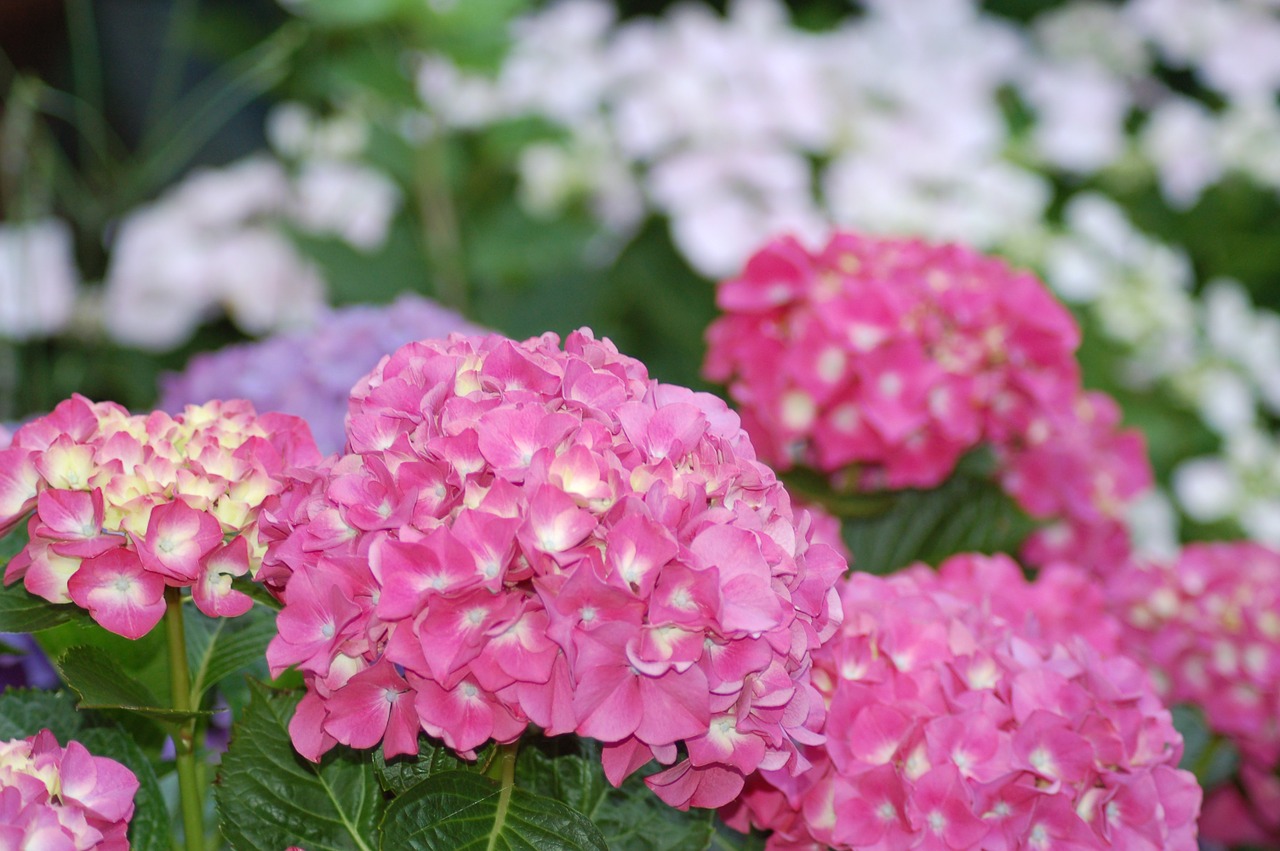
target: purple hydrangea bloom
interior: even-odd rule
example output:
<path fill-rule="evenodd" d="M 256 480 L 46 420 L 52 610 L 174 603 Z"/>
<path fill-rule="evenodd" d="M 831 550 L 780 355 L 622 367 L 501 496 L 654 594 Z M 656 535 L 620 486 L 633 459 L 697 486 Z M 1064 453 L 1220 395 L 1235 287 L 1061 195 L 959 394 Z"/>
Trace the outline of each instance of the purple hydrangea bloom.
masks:
<path fill-rule="evenodd" d="M 16 653 L 0 652 L 0 693 L 8 688 L 28 687 L 43 689 L 50 689 L 58 687 L 59 679 L 48 658 L 31 635 L 22 633 L 0 633 L 0 642 L 10 648 L 21 652 Z"/>
<path fill-rule="evenodd" d="M 325 311 L 313 329 L 278 334 L 260 341 L 235 345 L 193 357 L 184 372 L 161 377 L 160 409 L 177 413 L 187 404 L 201 404 L 211 399 L 247 398 L 260 411 L 277 411 L 302 417 L 309 423 L 318 447 L 327 454 L 341 449 L 345 440 L 344 423 L 349 393 L 356 381 L 372 370 L 383 356 L 412 341 L 444 337 L 453 332 L 468 334 L 485 333 L 460 315 L 420 296 L 405 293 L 390 305 L 358 305 Z"/>

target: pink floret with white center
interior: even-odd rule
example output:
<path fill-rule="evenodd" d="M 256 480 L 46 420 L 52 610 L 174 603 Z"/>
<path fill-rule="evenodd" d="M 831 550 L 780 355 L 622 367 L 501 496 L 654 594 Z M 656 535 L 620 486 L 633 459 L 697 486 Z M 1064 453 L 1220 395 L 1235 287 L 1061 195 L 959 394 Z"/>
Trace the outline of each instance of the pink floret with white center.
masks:
<path fill-rule="evenodd" d="M 1228 739 L 1241 753 L 1240 785 L 1209 791 L 1201 832 L 1212 841 L 1270 846 L 1280 842 L 1280 781 L 1275 773 L 1280 767 L 1280 552 L 1252 541 L 1188 544 L 1175 559 L 1163 562 L 1135 562 L 1109 579 L 1106 592 L 1125 627 L 1124 639 L 1134 656 L 1153 671 L 1161 695 L 1170 705 L 1185 704 L 1199 708 L 1210 731 Z"/>
<path fill-rule="evenodd" d="M 210 402 L 172 417 L 162 412 L 133 416 L 114 403 L 93 403 L 78 394 L 17 431 L 9 448 L 0 451 L 0 533 L 9 531 L 29 516 L 27 545 L 5 568 L 5 584 L 22 579 L 28 591 L 53 603 L 75 603 L 106 629 L 134 640 L 149 632 L 165 613 L 164 589 L 190 587 L 195 606 L 209 616 L 237 616 L 252 606 L 251 597 L 231 587 L 234 577 L 257 573 L 263 551 L 257 540 L 257 517 L 264 499 L 282 490 L 280 477 L 289 466 L 318 463 L 321 458 L 302 419 L 278 414 L 258 415 L 246 401 Z"/>
<path fill-rule="evenodd" d="M 674 807 L 718 807 L 734 797 L 757 768 L 796 772 L 805 766 L 797 745 L 817 743 L 823 705 L 809 682 L 810 655 L 839 625 L 834 583 L 846 565 L 830 546 L 812 543 L 808 514 L 796 513 L 770 469 L 759 463 L 737 417 L 717 398 L 649 379 L 643 365 L 583 330 L 561 341 L 553 334 L 519 343 L 497 336 L 419 342 L 398 349 L 354 389 L 349 409 L 347 455 L 299 480 L 262 515 L 269 544 L 263 571 L 284 594 L 278 634 L 267 651 L 273 671 L 298 666 L 308 687 L 290 728 L 296 748 L 313 761 L 337 742 L 361 748 L 381 743 L 386 756 L 416 752 L 420 730 L 467 755 L 488 741 L 514 742 L 531 723 L 549 735 L 574 733 L 603 741 L 605 772 L 615 785 L 654 758 L 671 766 L 682 744 L 688 757 L 647 780 Z"/>
<path fill-rule="evenodd" d="M 133 772 L 113 759 L 91 755 L 79 742 L 71 741 L 63 749 L 48 729 L 34 736 L 0 743 L 0 848 L 56 848 L 71 851 L 126 851 L 130 846 L 127 833 L 139 784 Z"/>
<path fill-rule="evenodd" d="M 999 480 L 1029 514 L 1056 524 L 1029 544 L 1028 554 L 1038 565 L 1062 558 L 1103 569 L 1128 556 L 1123 508 L 1152 481 L 1140 434 L 1118 430 L 1118 409 L 1102 394 L 1083 394 L 1075 354 L 1081 335 L 1071 315 L 1033 275 L 962 246 L 839 232 L 816 254 L 788 236 L 771 242 L 749 260 L 741 276 L 720 283 L 716 300 L 724 314 L 709 327 L 705 376 L 726 385 L 763 460 L 783 471 L 800 465 L 829 475 L 834 487 L 865 491 L 935 487 L 951 475 L 961 457 L 983 445 L 993 447 L 1000 466 Z"/>
<path fill-rule="evenodd" d="M 1083 636 L 1074 635 L 1075 606 L 1099 622 L 1107 621 L 1101 597 L 1063 598 L 1054 593 L 1081 583 L 1062 573 L 1044 588 L 1027 583 L 1009 559 L 962 555 L 945 562 L 937 575 L 922 566 L 888 578 L 855 573 L 843 585 L 844 624 L 835 638 L 814 655 L 814 679 L 827 704 L 826 744 L 804 750 L 813 767 L 798 776 L 762 771 L 724 813 L 731 826 L 772 830 L 767 849 L 1027 849 L 1194 849 L 1201 792 L 1191 773 L 1177 769 L 1183 743 L 1142 669 L 1127 657 L 1098 651 L 1115 645 L 1120 628 L 1113 622 Z"/>

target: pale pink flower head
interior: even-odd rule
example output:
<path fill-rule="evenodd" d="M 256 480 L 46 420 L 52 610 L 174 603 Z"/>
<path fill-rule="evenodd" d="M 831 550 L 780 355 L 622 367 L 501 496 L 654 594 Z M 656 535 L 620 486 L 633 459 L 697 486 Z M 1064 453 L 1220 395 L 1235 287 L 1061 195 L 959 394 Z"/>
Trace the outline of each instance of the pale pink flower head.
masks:
<path fill-rule="evenodd" d="M 1272 843 L 1280 839 L 1280 818 L 1269 817 L 1280 812 L 1280 788 L 1273 775 L 1280 766 L 1280 552 L 1251 541 L 1190 544 L 1169 562 L 1135 562 L 1108 578 L 1106 593 L 1125 628 L 1124 640 L 1131 653 L 1153 672 L 1161 694 L 1170 705 L 1187 704 L 1200 709 L 1211 732 L 1227 738 L 1241 754 L 1241 785 L 1214 795 L 1204 830 L 1207 838 L 1228 843 L 1244 823 L 1226 815 L 1238 800 L 1243 811 L 1251 808 L 1266 818 L 1254 819 Z"/>
<path fill-rule="evenodd" d="M 1008 558 L 962 555 L 945 562 L 937 574 L 922 566 L 885 578 L 853 573 L 842 585 L 844 622 L 837 636 L 815 653 L 813 677 L 827 707 L 826 743 L 803 751 L 812 768 L 798 776 L 766 771 L 749 780 L 744 794 L 723 812 L 733 827 L 771 829 L 770 850 L 813 847 L 898 849 L 1051 848 L 1195 849 L 1200 791 L 1192 774 L 1177 769 L 1183 743 L 1142 669 L 1129 658 L 1113 653 L 1118 627 L 1113 623 L 1084 637 L 1071 634 L 1077 618 L 1108 619 L 1097 595 L 1067 601 L 1050 592 L 1069 589 L 1075 578 L 1052 574 L 1051 589 L 1027 582 Z M 1087 609 L 1082 615 L 1063 611 L 1074 604 Z"/>
<path fill-rule="evenodd" d="M 79 851 L 128 851 L 127 829 L 134 812 L 134 798 L 140 785 L 132 771 L 110 758 L 93 756 L 78 742 L 72 741 L 63 749 L 48 729 L 34 736 L 0 743 L 0 846 L 7 848 L 64 848 Z"/>
<path fill-rule="evenodd" d="M 688 757 L 648 781 L 666 801 L 678 807 L 723 805 L 759 767 L 792 772 L 802 767 L 797 746 L 816 742 L 824 710 L 809 681 L 810 654 L 836 629 L 839 605 L 832 586 L 846 564 L 830 546 L 814 543 L 807 513 L 796 514 L 774 474 L 758 460 L 736 416 L 716 397 L 652 381 L 641 364 L 585 331 L 516 342 L 497 336 L 414 342 L 390 355 L 354 389 L 349 405 L 347 454 L 299 479 L 262 514 L 267 562 L 285 603 L 267 658 L 276 672 L 294 664 L 302 670 L 309 690 L 290 729 L 297 749 L 312 760 L 337 742 L 364 748 L 380 743 L 388 756 L 415 752 L 420 731 L 467 755 L 489 740 L 513 742 L 532 722 L 549 735 L 574 733 L 603 741 L 605 770 L 615 784 L 652 759 L 671 765 L 682 747 Z"/>
<path fill-rule="evenodd" d="M 176 417 L 161 412 L 134 416 L 113 403 L 93 403 L 78 395 L 59 404 L 53 412 L 18 429 L 9 448 L 0 452 L 0 530 L 7 530 L 28 517 L 29 544 L 7 565 L 5 583 L 23 579 L 27 590 L 54 603 L 75 603 L 109 631 L 135 639 L 147 633 L 165 613 L 164 588 L 191 588 L 194 604 L 208 616 L 230 616 L 243 613 L 252 604 L 249 596 L 231 587 L 233 577 L 256 573 L 263 553 L 257 538 L 257 518 L 266 497 L 279 493 L 285 469 L 319 462 L 319 455 L 303 420 L 280 414 L 259 415 L 243 400 L 189 406 Z"/>
<path fill-rule="evenodd" d="M 777 239 L 752 256 L 741 275 L 720 284 L 716 297 L 723 314 L 709 327 L 705 376 L 726 384 L 763 459 L 782 471 L 798 465 L 829 475 L 835 487 L 868 490 L 935 487 L 951 475 L 962 455 L 990 445 L 1003 466 L 997 478 L 1034 517 L 1055 519 L 1069 531 L 1048 542 L 1037 539 L 1029 552 L 1041 563 L 1059 558 L 1101 567 L 1129 555 L 1119 510 L 1151 480 L 1138 435 L 1117 432 L 1114 404 L 1100 394 L 1082 394 L 1075 354 L 1081 335 L 1070 314 L 1035 276 L 962 246 L 838 232 L 815 254 L 790 237 Z M 1056 467 L 1068 474 L 1060 481 L 1046 477 Z"/>

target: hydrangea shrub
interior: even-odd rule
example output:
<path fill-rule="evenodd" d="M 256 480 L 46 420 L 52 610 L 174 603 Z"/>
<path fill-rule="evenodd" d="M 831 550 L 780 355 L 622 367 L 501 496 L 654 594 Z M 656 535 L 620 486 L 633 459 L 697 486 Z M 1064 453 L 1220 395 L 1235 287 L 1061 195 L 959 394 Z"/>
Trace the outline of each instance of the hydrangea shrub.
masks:
<path fill-rule="evenodd" d="M 208 616 L 242 615 L 252 604 L 248 595 L 232 588 L 232 578 L 255 573 L 262 557 L 255 526 L 263 500 L 283 487 L 280 478 L 289 465 L 316 463 L 320 457 L 303 420 L 282 414 L 258 414 L 246 402 L 209 402 L 172 417 L 161 412 L 133 416 L 115 403 L 95 403 L 77 395 L 17 430 L 9 448 L 0 452 L 0 530 L 10 531 L 27 517 L 28 544 L 5 567 L 5 584 L 22 580 L 28 591 L 54 604 L 75 603 L 106 629 L 135 640 L 150 631 L 165 613 L 165 588 L 190 588 L 195 605 Z"/>
<path fill-rule="evenodd" d="M 1060 575 L 1029 585 L 1009 559 L 958 555 L 936 573 L 923 566 L 886 578 L 854 573 L 840 587 L 845 620 L 836 638 L 814 655 L 814 679 L 827 704 L 826 745 L 805 752 L 814 766 L 797 777 L 763 770 L 726 814 L 731 825 L 771 829 L 768 849 L 840 849 L 1095 848 L 1194 849 L 1201 791 L 1191 773 L 1177 769 L 1183 743 L 1141 667 L 1126 657 L 1097 650 L 1115 644 L 1119 627 L 1108 623 L 1099 595 L 1084 594 L 1076 613 L 1066 611 L 1056 593 L 1071 587 L 1090 588 L 1082 576 Z"/>
<path fill-rule="evenodd" d="M 1109 397 L 1082 391 L 1075 355 L 1081 337 L 1072 316 L 1033 275 L 962 246 L 838 232 L 817 252 L 790 238 L 776 239 L 751 257 L 741 275 L 720 283 L 716 300 L 723 313 L 709 328 L 705 376 L 726 384 L 763 458 L 780 470 L 803 466 L 829 475 L 834 485 L 860 491 L 934 487 L 949 477 L 962 456 L 982 445 L 995 449 L 1002 485 L 1029 514 L 1055 524 L 1028 544 L 1028 555 L 1041 563 L 1063 556 L 1101 567 L 1129 555 L 1123 517 L 1125 505 L 1152 483 L 1140 433 L 1119 430 L 1119 409 Z"/>
<path fill-rule="evenodd" d="M 727 804 L 757 768 L 796 772 L 805 766 L 797 746 L 818 743 L 823 707 L 808 679 L 811 655 L 840 622 L 832 585 L 845 564 L 830 547 L 811 543 L 807 515 L 794 516 L 786 492 L 756 456 L 736 417 L 718 398 L 650 380 L 641 364 L 581 330 L 560 343 L 553 334 L 518 343 L 496 336 L 413 343 L 394 352 L 354 389 L 349 407 L 347 453 L 284 494 L 262 527 L 270 541 L 262 576 L 284 586 L 278 634 L 267 653 L 274 671 L 297 665 L 309 689 L 290 727 L 297 750 L 313 761 L 338 742 L 362 749 L 381 743 L 386 757 L 415 753 L 422 730 L 466 755 L 488 741 L 513 742 L 531 722 L 550 735 L 573 733 L 604 742 L 604 770 L 615 785 L 653 757 L 673 767 L 646 780 L 666 801 L 679 807 Z"/>
<path fill-rule="evenodd" d="M 1207 799 L 1203 833 L 1208 840 L 1268 845 L 1280 838 L 1280 784 L 1275 775 L 1280 756 L 1280 552 L 1250 541 L 1188 544 L 1175 559 L 1134 563 L 1108 580 L 1107 599 L 1125 626 L 1124 643 L 1153 673 L 1161 697 L 1171 705 L 1184 704 L 1198 707 L 1212 733 L 1226 738 L 1237 750 L 1241 759 L 1240 785 L 1222 784 Z"/>
<path fill-rule="evenodd" d="M 15 849 L 67 849 L 71 851 L 127 851 L 130 846 L 127 835 L 139 782 L 129 769 L 112 759 L 93 755 L 76 740 L 60 746 L 55 736 L 47 729 L 34 736 L 0 743 L 0 845 Z"/>

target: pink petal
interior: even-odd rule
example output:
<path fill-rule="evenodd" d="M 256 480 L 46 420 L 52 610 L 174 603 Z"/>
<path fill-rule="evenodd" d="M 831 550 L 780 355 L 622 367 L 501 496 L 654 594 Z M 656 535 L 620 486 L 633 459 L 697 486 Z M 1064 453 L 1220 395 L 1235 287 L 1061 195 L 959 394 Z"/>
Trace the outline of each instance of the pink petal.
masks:
<path fill-rule="evenodd" d="M 137 639 L 149 632 L 163 617 L 165 610 L 163 595 L 165 584 L 161 577 L 144 569 L 136 554 L 124 548 L 118 548 L 84 562 L 68 583 L 68 592 L 73 601 L 89 611 L 94 620 L 108 630 L 132 639 Z"/>

